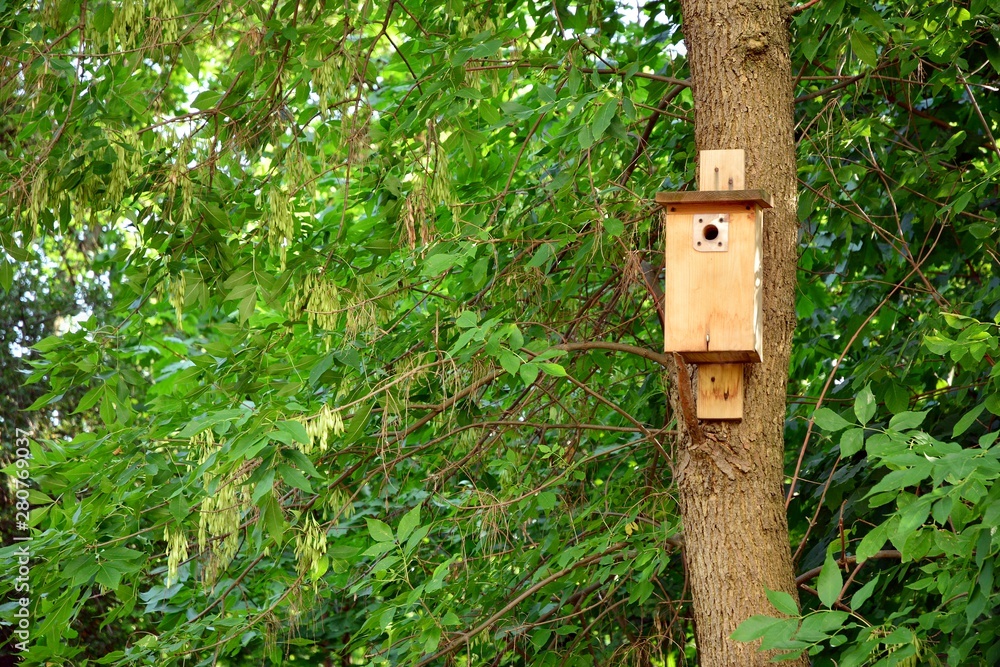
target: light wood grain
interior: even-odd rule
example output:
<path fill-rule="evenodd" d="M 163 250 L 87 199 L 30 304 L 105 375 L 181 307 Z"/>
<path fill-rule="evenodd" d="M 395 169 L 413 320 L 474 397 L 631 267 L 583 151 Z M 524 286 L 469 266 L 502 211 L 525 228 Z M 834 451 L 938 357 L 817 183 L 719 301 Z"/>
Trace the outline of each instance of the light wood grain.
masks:
<path fill-rule="evenodd" d="M 744 368 L 742 364 L 704 364 L 697 367 L 697 389 L 696 412 L 699 420 L 738 420 L 743 418 L 744 402 L 744 391 L 743 380 Z"/>
<path fill-rule="evenodd" d="M 731 149 L 729 150 L 702 150 L 699 154 L 699 190 L 703 192 L 710 191 L 724 191 L 743 190 L 745 186 L 745 151 L 741 149 Z"/>
<path fill-rule="evenodd" d="M 668 211 L 665 238 L 666 253 L 665 318 L 665 351 L 679 353 L 691 360 L 694 353 L 706 361 L 724 361 L 736 358 L 760 361 L 755 324 L 757 307 L 755 269 L 757 250 L 756 212 L 753 207 L 716 203 L 710 212 L 696 204 L 678 204 Z M 729 214 L 728 250 L 724 252 L 706 253 L 695 250 L 692 243 L 694 215 L 703 213 Z"/>

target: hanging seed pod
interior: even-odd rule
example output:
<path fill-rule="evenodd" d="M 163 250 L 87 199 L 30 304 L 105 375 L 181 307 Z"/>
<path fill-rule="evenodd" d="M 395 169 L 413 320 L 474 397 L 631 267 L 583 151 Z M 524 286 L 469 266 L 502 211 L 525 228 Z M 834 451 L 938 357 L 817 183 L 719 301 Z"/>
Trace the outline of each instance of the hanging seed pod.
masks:
<path fill-rule="evenodd" d="M 187 542 L 184 532 L 179 528 L 172 531 L 168 525 L 164 532 L 164 540 L 167 544 L 168 571 L 166 579 L 165 586 L 169 587 L 178 581 L 179 566 L 188 559 Z"/>

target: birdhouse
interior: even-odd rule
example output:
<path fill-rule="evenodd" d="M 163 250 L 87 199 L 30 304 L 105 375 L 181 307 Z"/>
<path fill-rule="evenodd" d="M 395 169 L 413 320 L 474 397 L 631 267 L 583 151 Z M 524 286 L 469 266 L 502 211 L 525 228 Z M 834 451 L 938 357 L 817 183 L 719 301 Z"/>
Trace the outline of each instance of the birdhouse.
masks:
<path fill-rule="evenodd" d="M 701 151 L 699 191 L 658 192 L 655 199 L 665 209 L 665 351 L 679 353 L 687 363 L 714 365 L 708 376 L 700 366 L 698 372 L 698 417 L 704 419 L 742 419 L 742 364 L 760 362 L 762 358 L 762 263 L 763 209 L 772 207 L 771 197 L 762 190 L 744 189 L 744 150 Z"/>

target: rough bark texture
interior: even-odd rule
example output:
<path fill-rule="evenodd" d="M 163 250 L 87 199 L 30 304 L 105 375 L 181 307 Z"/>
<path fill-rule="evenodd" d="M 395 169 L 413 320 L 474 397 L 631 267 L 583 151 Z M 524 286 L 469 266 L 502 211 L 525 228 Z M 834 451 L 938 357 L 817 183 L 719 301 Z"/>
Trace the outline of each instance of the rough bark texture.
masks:
<path fill-rule="evenodd" d="M 783 3 L 779 0 L 682 0 L 683 26 L 694 89 L 696 141 L 699 149 L 746 149 L 746 187 L 765 189 L 774 196 L 775 208 L 765 213 L 763 270 L 764 362 L 746 366 L 745 417 L 741 423 L 705 423 L 684 437 L 678 452 L 677 475 L 701 667 L 743 667 L 768 664 L 769 656 L 728 637 L 742 621 L 754 614 L 776 614 L 766 599 L 765 588 L 795 593 L 783 493 L 783 429 L 791 338 L 795 322 L 794 301 L 796 279 L 797 201 L 789 38 Z M 676 414 L 682 414 L 682 398 L 675 389 L 672 399 Z M 679 372 L 688 373 L 694 368 L 681 366 Z"/>

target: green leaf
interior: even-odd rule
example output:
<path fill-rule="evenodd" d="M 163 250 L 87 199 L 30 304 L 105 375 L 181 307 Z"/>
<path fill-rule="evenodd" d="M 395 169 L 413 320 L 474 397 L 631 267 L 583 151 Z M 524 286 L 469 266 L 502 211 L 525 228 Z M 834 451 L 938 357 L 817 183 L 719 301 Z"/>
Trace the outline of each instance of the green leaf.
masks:
<path fill-rule="evenodd" d="M 334 359 L 332 352 L 322 357 L 318 362 L 314 364 L 310 372 L 308 380 L 311 387 L 317 387 L 320 379 L 324 373 L 332 367 Z"/>
<path fill-rule="evenodd" d="M 183 438 L 189 438 L 205 430 L 223 422 L 232 420 L 243 415 L 243 411 L 239 409 L 225 409 L 212 412 L 206 414 L 195 418 L 179 431 L 178 437 Z"/>
<path fill-rule="evenodd" d="M 549 375 L 556 377 L 565 377 L 567 373 L 564 367 L 559 364 L 548 362 L 537 362 L 537 366 L 543 371 Z"/>
<path fill-rule="evenodd" d="M 251 497 L 253 502 L 256 503 L 267 493 L 272 492 L 275 475 L 275 470 L 272 468 L 266 471 L 257 483 Z"/>
<path fill-rule="evenodd" d="M 50 351 L 64 344 L 66 342 L 59 336 L 50 335 L 35 343 L 31 348 L 43 353 Z"/>
<path fill-rule="evenodd" d="M 410 535 L 406 542 L 404 548 L 405 554 L 410 554 L 429 533 L 431 526 L 426 524 L 416 528 Z"/>
<path fill-rule="evenodd" d="M 95 575 L 95 581 L 109 589 L 116 591 L 120 584 L 121 578 L 124 573 L 116 567 L 115 563 L 109 562 L 99 563 L 98 569 Z"/>
<path fill-rule="evenodd" d="M 621 220 L 614 218 L 606 218 L 604 221 L 604 230 L 610 237 L 618 237 L 624 232 L 624 225 Z"/>
<path fill-rule="evenodd" d="M 99 5 L 94 14 L 91 27 L 98 33 L 104 33 L 110 28 L 113 22 L 114 16 L 110 3 L 106 2 Z"/>
<path fill-rule="evenodd" d="M 308 479 L 298 470 L 286 464 L 278 464 L 277 470 L 283 481 L 290 486 L 297 488 L 308 493 L 312 493 L 313 491 Z"/>
<path fill-rule="evenodd" d="M 772 605 L 780 612 L 789 616 L 795 617 L 799 616 L 799 608 L 792 596 L 784 591 L 773 591 L 765 588 L 766 596 Z"/>
<path fill-rule="evenodd" d="M 405 542 L 410 535 L 420 524 L 420 505 L 417 505 L 406 513 L 400 521 L 397 531 L 397 538 L 400 543 Z"/>
<path fill-rule="evenodd" d="M 552 244 L 546 242 L 539 245 L 531 260 L 527 263 L 527 268 L 540 268 L 548 261 L 555 256 Z"/>
<path fill-rule="evenodd" d="M 537 494 L 537 498 L 536 499 L 539 509 L 546 511 L 553 509 L 556 505 L 558 500 L 557 495 L 553 492 L 545 491 Z"/>
<path fill-rule="evenodd" d="M 465 329 L 477 326 L 479 317 L 474 311 L 464 310 L 456 319 L 456 325 L 461 328 Z"/>
<path fill-rule="evenodd" d="M 427 258 L 421 272 L 423 276 L 434 277 L 454 267 L 459 256 L 455 254 L 443 253 L 438 253 Z"/>
<path fill-rule="evenodd" d="M 330 558 L 341 560 L 350 560 L 356 557 L 359 553 L 359 548 L 353 547 L 338 545 L 340 546 L 329 546 L 327 553 Z"/>
<path fill-rule="evenodd" d="M 1000 47 L 995 42 L 993 43 L 987 41 L 985 48 L 987 58 L 995 71 L 1000 75 Z"/>
<path fill-rule="evenodd" d="M 277 424 L 279 430 L 289 434 L 295 441 L 307 446 L 311 444 L 311 440 L 306 431 L 304 425 L 300 422 L 292 420 L 283 420 Z"/>
<path fill-rule="evenodd" d="M 186 45 L 181 48 L 182 62 L 185 68 L 188 72 L 196 81 L 199 80 L 200 62 L 197 54 L 193 47 L 189 45 Z"/>
<path fill-rule="evenodd" d="M 245 324 L 255 312 L 257 300 L 256 289 L 253 293 L 249 294 L 240 300 L 238 307 L 239 320 L 241 324 Z"/>
<path fill-rule="evenodd" d="M 927 415 L 928 411 L 912 412 L 907 411 L 894 415 L 889 422 L 889 428 L 899 431 L 909 430 L 918 428 L 922 423 Z"/>
<path fill-rule="evenodd" d="M 839 567 L 832 553 L 828 552 L 817 582 L 817 590 L 820 600 L 825 606 L 830 607 L 837 601 L 843 586 L 843 578 Z"/>
<path fill-rule="evenodd" d="M 195 98 L 191 104 L 192 107 L 200 111 L 206 111 L 215 108 L 221 98 L 221 93 L 217 91 L 209 90 L 202 92 Z"/>
<path fill-rule="evenodd" d="M 821 408 L 814 413 L 814 421 L 819 427 L 827 431 L 834 432 L 850 427 L 851 423 L 829 408 Z"/>
<path fill-rule="evenodd" d="M 891 471 L 884 477 L 868 492 L 868 496 L 872 496 L 880 492 L 889 491 L 897 492 L 917 484 L 930 475 L 931 467 L 930 463 L 925 463 L 922 465 Z"/>
<path fill-rule="evenodd" d="M 520 330 L 515 324 L 510 324 L 510 331 L 509 342 L 510 348 L 514 351 L 516 351 L 523 347 L 524 343 L 523 335 Z"/>
<path fill-rule="evenodd" d="M 87 553 L 75 558 L 66 565 L 61 573 L 62 577 L 70 579 L 73 586 L 81 586 L 87 583 L 95 575 L 99 568 L 96 555 L 91 553 Z"/>
<path fill-rule="evenodd" d="M 202 202 L 200 206 L 206 222 L 210 224 L 212 228 L 219 230 L 227 230 L 230 226 L 229 218 L 226 212 L 216 204 L 209 202 Z"/>
<path fill-rule="evenodd" d="M 268 531 L 277 544 L 281 544 L 284 539 L 284 517 L 278 503 L 272 493 L 267 493 L 260 504 L 261 512 L 261 516 Z"/>
<path fill-rule="evenodd" d="M 961 417 L 955 425 L 953 429 L 952 437 L 957 438 L 969 429 L 975 422 L 986 407 L 985 403 L 981 403 Z"/>
<path fill-rule="evenodd" d="M 519 372 L 522 379 L 526 385 L 530 385 L 535 382 L 540 372 L 537 364 L 529 362 L 527 363 L 522 363 L 519 368 Z"/>
<path fill-rule="evenodd" d="M 617 100 L 612 100 L 603 104 L 598 110 L 595 115 L 594 122 L 591 129 L 591 133 L 594 143 L 601 138 L 613 119 L 617 110 L 618 104 Z"/>
<path fill-rule="evenodd" d="M 508 350 L 502 350 L 499 356 L 500 363 L 504 370 L 513 375 L 517 375 L 521 364 L 521 359 L 515 354 Z"/>
<path fill-rule="evenodd" d="M 889 386 L 884 397 L 886 408 L 894 414 L 905 411 L 909 404 L 910 398 L 908 390 L 900 384 L 892 383 Z"/>
<path fill-rule="evenodd" d="M 0 257 L 0 286 L 5 292 L 10 290 L 14 276 L 14 268 L 13 264 L 3 257 Z"/>
<path fill-rule="evenodd" d="M 780 649 L 785 650 L 801 646 L 803 642 L 795 642 L 794 644 L 792 639 L 799 627 L 799 619 L 795 618 L 784 619 L 770 628 L 761 639 L 760 649 L 765 650 L 771 650 Z M 774 660 L 785 660 L 801 651 L 801 647 L 799 651 L 793 651 L 790 653 L 783 653 Z"/>
<path fill-rule="evenodd" d="M 773 627 L 777 624 L 782 624 L 785 619 L 776 618 L 768 616 L 759 615 L 755 615 L 742 622 L 732 634 L 730 638 L 736 641 L 747 642 L 754 641 L 762 637 Z"/>
<path fill-rule="evenodd" d="M 876 403 L 874 395 L 869 385 L 867 385 L 859 392 L 854 404 L 854 411 L 860 423 L 863 425 L 868 423 L 874 415 L 876 411 Z"/>
<path fill-rule="evenodd" d="M 480 100 L 484 99 L 483 93 L 478 89 L 467 86 L 464 86 L 455 91 L 455 95 L 460 98 L 470 100 Z"/>
<path fill-rule="evenodd" d="M 97 403 L 104 389 L 104 384 L 102 383 L 94 386 L 81 398 L 76 408 L 71 414 L 78 414 L 90 409 Z"/>
<path fill-rule="evenodd" d="M 395 548 L 395 542 L 391 541 L 383 541 L 381 542 L 376 542 L 363 552 L 361 556 L 368 557 L 377 558 Z"/>
<path fill-rule="evenodd" d="M 1000 393 L 992 393 L 985 398 L 984 405 L 989 412 L 1000 417 Z"/>
<path fill-rule="evenodd" d="M 379 520 L 370 518 L 366 518 L 369 533 L 373 539 L 380 542 L 393 541 L 393 533 L 390 527 L 385 523 Z"/>
<path fill-rule="evenodd" d="M 864 428 L 851 428 L 842 434 L 840 442 L 840 455 L 845 458 L 849 457 L 861 450 L 864 443 Z"/>
<path fill-rule="evenodd" d="M 924 337 L 923 343 L 932 353 L 940 355 L 945 355 L 949 354 L 954 345 L 954 341 L 937 335 L 929 335 Z"/>
<path fill-rule="evenodd" d="M 537 628 L 532 632 L 531 639 L 532 644 L 536 650 L 540 650 L 548 644 L 552 634 L 552 630 L 549 628 Z"/>
<path fill-rule="evenodd" d="M 838 611 L 826 611 L 820 610 L 806 615 L 795 637 L 796 641 L 815 642 L 827 641 L 831 633 L 838 631 L 849 616 L 848 612 Z"/>
<path fill-rule="evenodd" d="M 857 591 L 853 595 L 850 602 L 850 607 L 856 610 L 862 606 L 871 596 L 879 580 L 879 576 L 877 573 L 873 578 Z"/>
<path fill-rule="evenodd" d="M 878 61 L 876 50 L 871 41 L 861 31 L 855 30 L 851 33 L 850 41 L 852 49 L 861 61 L 872 68 L 877 67 Z"/>
<path fill-rule="evenodd" d="M 372 410 L 374 406 L 374 402 L 368 402 L 359 406 L 350 421 L 344 435 L 343 441 L 345 445 L 352 444 L 362 435 L 367 424 Z"/>
<path fill-rule="evenodd" d="M 885 544 L 887 537 L 887 525 L 883 523 L 870 531 L 865 536 L 857 547 L 856 554 L 857 562 L 862 563 L 880 550 Z"/>

